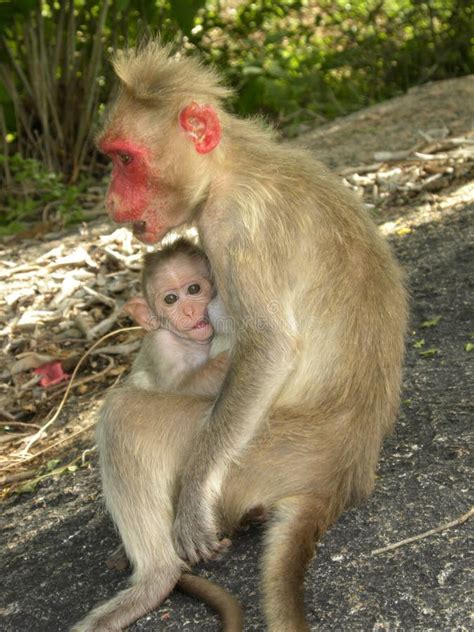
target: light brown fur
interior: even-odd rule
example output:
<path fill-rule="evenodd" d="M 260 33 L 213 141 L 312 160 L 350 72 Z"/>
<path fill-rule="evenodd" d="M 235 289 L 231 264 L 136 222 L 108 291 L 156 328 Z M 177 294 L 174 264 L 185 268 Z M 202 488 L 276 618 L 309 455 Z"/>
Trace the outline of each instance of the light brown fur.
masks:
<path fill-rule="evenodd" d="M 128 379 L 128 384 L 140 388 L 161 392 L 172 392 L 200 396 L 215 397 L 219 392 L 229 366 L 229 340 L 222 340 L 223 335 L 215 331 L 211 321 L 204 330 L 204 337 L 187 328 L 204 317 L 209 322 L 208 309 L 213 298 L 214 311 L 219 308 L 207 259 L 201 250 L 185 239 L 180 239 L 159 251 L 145 256 L 142 277 L 143 296 L 134 297 L 125 304 L 124 308 L 134 320 L 148 331 Z M 198 295 L 180 297 L 176 304 L 166 305 L 163 298 L 179 277 L 186 286 L 195 282 L 207 283 Z M 218 318 L 222 318 L 224 314 L 218 314 Z M 184 308 L 182 302 L 187 301 Z"/>
<path fill-rule="evenodd" d="M 121 55 L 114 64 L 124 87 L 111 112 L 101 140 L 126 137 L 151 150 L 147 166 L 160 185 L 161 197 L 154 196 L 138 229 L 158 238 L 184 221 L 195 221 L 227 312 L 235 319 L 237 333 L 230 370 L 216 401 L 122 390 L 111 396 L 98 430 L 105 494 L 137 573 L 158 587 L 175 581 L 180 556 L 191 561 L 210 555 L 218 545 L 216 531 L 234 526 L 247 511 L 258 505 L 272 510 L 263 563 L 263 595 L 266 620 L 270 632 L 301 632 L 308 630 L 303 607 L 302 579 L 315 542 L 347 506 L 371 494 L 382 438 L 392 427 L 398 406 L 406 320 L 406 301 L 401 272 L 363 205 L 307 151 L 280 144 L 259 123 L 237 119 L 223 110 L 215 77 L 188 59 L 173 60 L 155 43 L 141 52 Z M 193 101 L 211 107 L 220 121 L 223 136 L 214 151 L 201 154 L 193 149 L 194 140 L 179 125 L 179 112 Z M 173 518 L 174 506 L 158 507 L 155 487 L 157 449 L 163 461 L 159 471 L 166 471 L 171 495 L 178 494 L 173 533 L 162 561 L 152 552 L 157 532 Z M 108 208 L 113 216 L 127 204 L 117 189 L 109 190 Z M 139 480 L 139 490 L 127 490 Z"/>
<path fill-rule="evenodd" d="M 133 461 L 123 480 L 124 486 L 116 501 L 117 491 L 113 485 L 108 491 L 108 480 L 115 467 L 113 455 L 116 451 L 120 458 L 119 469 L 127 464 L 127 454 L 113 446 L 118 435 L 114 430 L 113 437 L 103 437 L 101 430 L 110 418 L 120 414 L 109 401 L 102 409 L 97 434 L 101 457 L 109 451 L 113 457 L 106 465 L 101 458 L 102 481 L 107 504 L 125 543 L 107 560 L 108 567 L 124 570 L 130 561 L 136 570 L 130 588 L 89 617 L 74 626 L 74 631 L 120 629 L 161 602 L 176 584 L 181 591 L 203 600 L 218 612 L 226 632 L 240 632 L 242 628 L 242 612 L 234 597 L 208 580 L 187 573 L 188 567 L 174 553 L 171 539 L 173 516 L 172 507 L 176 497 L 175 483 L 178 479 L 179 465 L 178 452 L 172 460 L 160 451 L 161 438 L 154 447 L 153 475 L 145 476 L 145 495 L 142 494 L 140 476 L 136 476 Z M 131 387 L 133 395 L 146 400 L 145 392 L 174 393 L 209 397 L 217 395 L 229 366 L 228 353 L 224 352 L 210 359 L 212 339 L 203 343 L 186 336 L 186 330 L 178 331 L 179 337 L 172 332 L 172 323 L 168 321 L 166 308 L 157 297 L 174 282 L 175 276 L 166 272 L 178 272 L 185 258 L 187 265 L 181 272 L 183 283 L 192 283 L 202 275 L 210 280 L 210 271 L 204 254 L 183 239 L 153 255 L 148 255 L 144 262 L 142 287 L 146 299 L 137 296 L 126 304 L 125 308 L 136 321 L 148 330 L 125 386 L 119 391 L 125 395 Z M 132 530 L 124 525 L 125 503 L 131 512 L 140 511 L 145 513 L 151 510 L 147 500 L 148 486 L 152 480 L 155 501 L 153 508 L 155 513 L 153 551 L 145 551 L 143 558 L 137 557 L 137 536 L 140 530 L 136 522 Z M 200 305 L 194 318 L 198 319 L 208 304 L 207 297 L 196 297 Z M 154 577 L 158 585 L 158 591 L 148 590 L 143 579 Z M 157 575 L 144 571 L 144 565 L 152 560 L 158 561 L 156 567 L 150 566 Z M 178 327 L 180 313 L 178 307 L 176 311 Z M 126 536 L 132 534 L 132 545 Z M 225 540 L 223 548 L 231 543 Z M 186 437 L 191 436 L 187 428 Z"/>

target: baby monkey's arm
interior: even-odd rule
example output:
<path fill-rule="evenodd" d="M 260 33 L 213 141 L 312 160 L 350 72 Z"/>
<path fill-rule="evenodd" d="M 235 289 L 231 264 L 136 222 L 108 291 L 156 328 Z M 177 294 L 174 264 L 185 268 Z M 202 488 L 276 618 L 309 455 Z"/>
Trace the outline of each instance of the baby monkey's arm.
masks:
<path fill-rule="evenodd" d="M 203 365 L 187 373 L 180 381 L 177 387 L 177 391 L 196 396 L 203 396 L 215 398 L 219 393 L 230 365 L 230 359 L 228 351 L 224 351 L 214 358 L 210 359 Z"/>

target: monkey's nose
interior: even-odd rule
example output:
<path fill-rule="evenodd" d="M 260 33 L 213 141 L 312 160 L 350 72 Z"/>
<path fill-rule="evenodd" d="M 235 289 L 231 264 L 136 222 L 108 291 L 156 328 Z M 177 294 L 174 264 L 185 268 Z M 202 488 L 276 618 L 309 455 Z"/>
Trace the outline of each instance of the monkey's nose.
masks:
<path fill-rule="evenodd" d="M 146 231 L 146 222 L 144 221 L 139 221 L 137 222 L 133 222 L 133 231 L 134 235 L 138 236 L 144 234 Z"/>

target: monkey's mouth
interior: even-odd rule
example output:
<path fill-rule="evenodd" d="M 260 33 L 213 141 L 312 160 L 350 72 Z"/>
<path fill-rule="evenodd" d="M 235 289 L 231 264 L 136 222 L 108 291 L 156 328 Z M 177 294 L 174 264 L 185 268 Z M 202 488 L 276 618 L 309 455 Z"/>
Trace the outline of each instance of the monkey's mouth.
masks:
<path fill-rule="evenodd" d="M 138 238 L 143 235 L 146 234 L 147 230 L 147 223 L 144 221 L 138 221 L 132 223 L 132 230 L 134 235 Z"/>
<path fill-rule="evenodd" d="M 131 227 L 134 236 L 138 239 L 143 243 L 151 245 L 159 241 L 159 240 L 163 235 L 165 233 L 161 233 L 151 226 L 145 221 L 135 221 L 137 222 L 132 222 Z"/>
<path fill-rule="evenodd" d="M 202 329 L 208 326 L 209 324 L 209 319 L 208 317 L 204 317 L 194 325 L 192 329 Z"/>

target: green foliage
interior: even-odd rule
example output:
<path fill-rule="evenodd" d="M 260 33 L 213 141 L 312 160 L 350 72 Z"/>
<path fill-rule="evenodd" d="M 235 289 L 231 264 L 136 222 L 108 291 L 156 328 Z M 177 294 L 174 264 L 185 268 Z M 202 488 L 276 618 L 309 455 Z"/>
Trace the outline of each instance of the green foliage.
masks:
<path fill-rule="evenodd" d="M 37 4 L 35 0 L 5 0 L 0 1 L 0 24 L 2 24 L 4 28 L 11 25 L 19 15 L 25 19 L 34 9 Z"/>
<path fill-rule="evenodd" d="M 47 218 L 49 213 L 60 219 L 63 225 L 69 225 L 82 221 L 84 217 L 80 203 L 80 197 L 86 186 L 85 182 L 79 185 L 69 185 L 65 184 L 63 175 L 46 170 L 42 163 L 34 159 L 25 159 L 18 154 L 8 158 L 0 154 L 0 169 L 8 165 L 12 185 L 4 188 L 0 194 L 0 204 L 2 208 L 0 215 L 0 235 L 8 235 L 16 233 L 27 228 L 31 222 L 37 221 L 41 217 Z"/>
<path fill-rule="evenodd" d="M 139 40 L 159 25 L 163 39 L 171 39 L 179 33 L 178 23 L 171 16 L 171 3 L 142 0 L 127 0 L 98 2 L 94 0 L 66 0 L 62 2 L 21 0 L 6 3 L 11 11 L 8 18 L 0 27 L 0 81 L 12 107 L 7 106 L 6 119 L 11 131 L 13 114 L 17 148 L 23 156 L 41 160 L 50 170 L 64 173 L 71 182 L 75 182 L 83 171 L 95 163 L 95 153 L 92 141 L 97 112 L 107 99 L 113 80 L 112 68 L 106 61 L 108 51 Z"/>
<path fill-rule="evenodd" d="M 145 36 L 160 34 L 163 41 L 174 41 L 190 53 L 198 50 L 207 62 L 215 64 L 228 83 L 236 88 L 235 110 L 241 115 L 262 114 L 289 135 L 298 133 L 302 126 L 344 114 L 401 93 L 417 83 L 474 73 L 474 48 L 472 44 L 473 3 L 465 0 L 279 0 L 152 0 L 62 0 L 0 0 L 0 136 L 14 132 L 16 152 L 45 164 L 44 173 L 61 173 L 71 183 L 96 170 L 97 158 L 92 141 L 98 112 L 104 109 L 113 84 L 113 72 L 106 58 L 112 50 L 139 42 Z M 18 221 L 32 213 L 30 199 L 23 198 L 8 209 Z M 65 188 L 63 194 L 74 197 L 74 188 Z M 65 205 L 71 209 L 75 202 L 68 197 Z M 1 220 L 2 226 L 13 226 L 13 221 Z"/>
<path fill-rule="evenodd" d="M 439 316 L 434 316 L 434 317 L 421 323 L 420 327 L 423 328 L 430 328 L 434 327 L 438 324 L 442 317 L 441 315 L 437 315 Z"/>
<path fill-rule="evenodd" d="M 36 492 L 39 484 L 44 480 L 51 477 L 57 477 L 76 472 L 80 468 L 75 463 L 76 459 L 70 463 L 63 466 L 60 465 L 61 461 L 58 459 L 49 460 L 45 466 L 40 468 L 37 472 L 43 472 L 17 487 L 12 488 L 15 494 L 33 493 Z"/>
<path fill-rule="evenodd" d="M 206 12 L 202 12 L 197 20 L 201 27 L 189 39 L 208 59 L 224 69 L 229 81 L 240 91 L 236 109 L 241 115 L 261 111 L 277 123 L 295 131 L 302 121 L 323 117 L 331 118 L 404 92 L 411 86 L 430 80 L 462 75 L 474 71 L 474 53 L 471 45 L 473 5 L 465 0 L 385 0 L 356 1 L 338 0 L 285 0 L 277 4 L 270 0 L 255 0 L 239 4 L 234 12 L 219 10 L 220 3 L 208 2 Z"/>
<path fill-rule="evenodd" d="M 468 0 L 358 0 L 351 2 L 344 0 L 248 0 L 237 3 L 226 0 L 124 0 L 100 3 L 96 0 L 42 1 L 40 18 L 35 0 L 17 0 L 0 4 L 0 15 L 5 14 L 1 29 L 20 64 L 25 64 L 32 55 L 24 55 L 32 24 L 44 40 L 61 49 L 55 58 L 54 81 L 66 98 L 59 105 L 55 119 L 61 121 L 63 112 L 74 111 L 63 137 L 79 136 L 68 155 L 75 153 L 73 164 L 56 163 L 48 165 L 77 177 L 84 151 L 79 151 L 85 129 L 92 123 L 89 115 L 82 124 L 81 116 L 107 99 L 112 79 L 110 65 L 101 66 L 100 61 L 108 50 L 137 42 L 145 35 L 160 33 L 163 39 L 184 43 L 188 50 L 198 49 L 208 61 L 216 64 L 239 93 L 234 108 L 241 114 L 262 113 L 280 125 L 295 131 L 301 122 L 334 117 L 406 91 L 410 86 L 429 80 L 461 75 L 474 71 L 474 55 L 471 43 L 474 8 Z M 39 132 L 45 134 L 45 117 L 36 116 Z M 99 55 L 93 55 L 97 39 L 101 40 Z M 87 72 L 93 58 L 95 71 Z M 44 161 L 44 156 L 26 152 Z M 5 61 L 9 56 L 3 51 L 1 59 Z M 31 25 L 24 31 L 25 22 Z"/>
<path fill-rule="evenodd" d="M 419 353 L 421 354 L 418 355 L 425 357 L 431 357 L 436 355 L 439 353 L 439 349 L 433 347 Z"/>
<path fill-rule="evenodd" d="M 181 30 L 185 35 L 189 35 L 194 25 L 195 17 L 199 9 L 201 9 L 205 4 L 205 0 L 171 0 L 170 4 L 171 12 Z"/>

